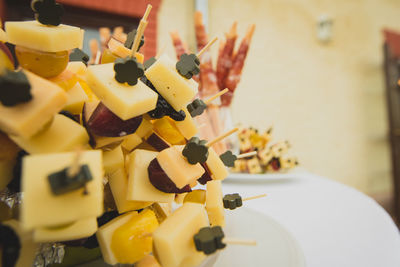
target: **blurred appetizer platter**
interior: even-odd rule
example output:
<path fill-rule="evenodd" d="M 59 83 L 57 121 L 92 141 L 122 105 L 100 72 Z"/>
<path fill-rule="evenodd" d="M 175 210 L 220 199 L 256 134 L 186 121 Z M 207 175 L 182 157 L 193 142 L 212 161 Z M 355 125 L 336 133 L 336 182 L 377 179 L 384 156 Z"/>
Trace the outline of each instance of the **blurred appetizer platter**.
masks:
<path fill-rule="evenodd" d="M 151 5 L 146 10 L 137 29 L 123 36 L 124 41 L 111 37 L 104 40 L 104 49 L 90 56 L 81 51 L 84 33 L 80 28 L 62 24 L 63 6 L 53 0 L 33 0 L 31 5 L 36 21 L 6 21 L 4 30 L 0 29 L 0 257 L 3 266 L 50 266 L 54 264 L 73 266 L 100 258 L 109 265 L 124 264 L 139 266 L 163 266 L 167 267 L 198 266 L 210 256 L 230 246 L 256 246 L 257 241 L 243 236 L 227 236 L 224 231 L 226 210 L 233 212 L 249 201 L 256 201 L 266 195 L 241 197 L 240 192 L 223 196 L 221 183 L 228 175 L 228 167 L 247 157 L 254 157 L 259 151 L 245 151 L 237 156 L 229 150 L 218 154 L 214 148 L 225 138 L 237 132 L 238 128 L 230 129 L 210 139 L 201 139 L 197 136 L 199 129 L 193 118 L 209 109 L 215 99 L 233 90 L 226 84 L 227 90 L 216 90 L 212 94 L 198 98 L 198 84 L 195 77 L 201 72 L 200 62 L 216 39 L 204 41 L 196 54 L 187 52 L 180 55 L 177 61 L 163 53 L 146 61 L 139 50 L 145 41 L 143 37 Z M 172 203 L 176 203 L 179 207 L 172 210 Z"/>
<path fill-rule="evenodd" d="M 267 177 L 266 174 L 273 174 L 268 177 L 280 177 L 280 175 L 289 171 L 299 165 L 299 163 L 296 157 L 288 156 L 288 152 L 291 146 L 288 141 L 282 141 L 271 144 L 272 134 L 272 127 L 262 132 L 252 127 L 241 127 L 238 134 L 240 152 L 246 156 L 238 159 L 233 163 L 229 165 L 232 172 L 231 177 L 245 177 L 245 174 L 252 174 L 252 177 Z M 223 157 L 231 152 L 229 150 L 220 156 Z M 252 151 L 257 151 L 253 154 L 245 154 Z"/>

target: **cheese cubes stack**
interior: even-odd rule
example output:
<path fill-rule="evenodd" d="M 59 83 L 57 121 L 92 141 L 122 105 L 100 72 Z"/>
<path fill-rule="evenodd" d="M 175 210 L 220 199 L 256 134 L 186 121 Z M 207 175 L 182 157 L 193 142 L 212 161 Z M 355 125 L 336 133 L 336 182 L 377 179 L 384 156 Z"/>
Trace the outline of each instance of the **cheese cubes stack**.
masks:
<path fill-rule="evenodd" d="M 164 54 L 149 67 L 134 85 L 117 81 L 113 62 L 87 66 L 81 62 L 69 62 L 69 53 L 73 49 L 82 47 L 84 31 L 76 27 L 61 24 L 57 26 L 43 25 L 36 21 L 20 22 L 6 22 L 3 41 L 14 44 L 21 70 L 20 75 L 27 78 L 31 100 L 7 105 L 2 102 L 3 81 L 16 71 L 7 65 L 10 72 L 0 72 L 0 188 L 23 193 L 18 225 L 37 247 L 39 243 L 76 241 L 85 246 L 99 245 L 104 261 L 109 264 L 137 264 L 141 266 L 149 262 L 167 267 L 196 266 L 204 260 L 205 254 L 196 250 L 192 237 L 203 227 L 216 224 L 223 225 L 223 218 L 221 182 L 227 175 L 227 170 L 212 148 L 205 165 L 189 163 L 182 153 L 186 141 L 197 134 L 197 127 L 186 107 L 196 95 L 198 84 L 192 79 L 185 78 L 176 70 L 175 62 Z M 207 199 L 201 203 L 186 202 L 175 211 L 171 211 L 172 201 L 186 194 L 166 191 L 154 184 L 160 179 L 180 190 L 190 191 L 207 170 L 212 180 L 207 185 Z M 157 108 L 161 97 L 177 112 L 183 111 L 186 119 L 177 121 L 167 116 L 156 118 L 149 113 Z M 130 50 L 113 39 L 103 61 L 130 55 Z M 152 180 L 154 173 L 151 165 L 156 162 L 158 179 Z M 138 64 L 143 63 L 143 54 L 135 53 Z M 18 81 L 10 81 L 18 89 Z"/>

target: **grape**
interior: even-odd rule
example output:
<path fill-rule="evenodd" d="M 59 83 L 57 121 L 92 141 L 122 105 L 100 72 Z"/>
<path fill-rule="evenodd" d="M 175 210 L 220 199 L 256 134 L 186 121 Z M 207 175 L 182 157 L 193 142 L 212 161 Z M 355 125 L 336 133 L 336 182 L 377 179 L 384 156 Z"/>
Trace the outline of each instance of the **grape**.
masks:
<path fill-rule="evenodd" d="M 16 56 L 20 64 L 20 66 L 42 77 L 47 78 L 53 77 L 58 75 L 65 70 L 69 61 L 69 55 L 68 51 L 54 52 L 45 52 L 31 49 L 19 46 L 15 47 Z"/>

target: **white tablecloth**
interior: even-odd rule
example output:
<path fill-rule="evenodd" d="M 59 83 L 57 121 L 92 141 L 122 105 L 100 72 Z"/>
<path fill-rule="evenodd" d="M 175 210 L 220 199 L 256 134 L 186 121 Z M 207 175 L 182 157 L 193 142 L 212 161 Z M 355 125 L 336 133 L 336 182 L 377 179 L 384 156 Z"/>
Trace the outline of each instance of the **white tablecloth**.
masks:
<path fill-rule="evenodd" d="M 240 193 L 243 197 L 266 193 L 268 197 L 244 202 L 245 206 L 266 214 L 274 218 L 291 232 L 299 243 L 305 255 L 307 266 L 316 267 L 400 267 L 400 236 L 399 231 L 390 217 L 374 200 L 352 188 L 306 172 L 302 173 L 285 174 L 286 178 L 245 181 L 229 179 L 225 180 L 223 184 L 224 194 L 231 193 Z"/>

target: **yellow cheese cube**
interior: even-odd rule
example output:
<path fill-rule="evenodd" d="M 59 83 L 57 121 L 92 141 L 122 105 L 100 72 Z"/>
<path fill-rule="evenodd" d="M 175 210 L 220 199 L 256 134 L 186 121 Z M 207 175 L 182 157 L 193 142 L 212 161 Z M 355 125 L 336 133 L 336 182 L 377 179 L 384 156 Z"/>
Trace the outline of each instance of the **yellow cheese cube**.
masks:
<path fill-rule="evenodd" d="M 135 264 L 135 267 L 161 267 L 153 255 L 147 255 L 141 260 Z"/>
<path fill-rule="evenodd" d="M 66 70 L 67 70 L 73 73 L 79 77 L 80 78 L 84 78 L 86 73 L 87 68 L 85 64 L 83 62 L 79 61 L 71 61 L 73 62 L 69 62 L 66 68 Z"/>
<path fill-rule="evenodd" d="M 219 226 L 224 227 L 225 225 L 225 216 L 223 204 L 223 197 L 222 190 L 221 181 L 213 180 L 208 182 L 207 181 L 206 200 L 206 208 L 209 220 L 211 225 L 214 226 Z"/>
<path fill-rule="evenodd" d="M 34 230 L 33 235 L 35 242 L 46 242 L 65 241 L 79 239 L 93 235 L 97 230 L 97 221 L 96 216 L 92 218 L 88 218 L 84 219 L 62 226 L 58 226 L 46 228 L 38 228 Z"/>
<path fill-rule="evenodd" d="M 158 220 L 160 222 L 164 221 L 166 218 L 172 214 L 172 203 L 161 203 L 157 202 L 153 204 L 150 207 L 154 212 L 155 213 Z"/>
<path fill-rule="evenodd" d="M 117 147 L 110 151 L 104 151 L 103 154 L 103 165 L 105 173 L 105 175 L 109 175 L 113 174 L 116 170 L 123 168 L 124 168 L 125 160 L 124 155 L 122 151 L 121 146 L 117 146 Z"/>
<path fill-rule="evenodd" d="M 128 211 L 141 209 L 151 205 L 153 202 L 136 201 L 128 200 L 127 197 L 128 183 L 128 179 L 124 168 L 116 170 L 113 174 L 109 176 L 109 182 L 110 186 L 114 199 L 116 205 L 119 213 L 123 213 Z"/>
<path fill-rule="evenodd" d="M 127 151 L 131 151 L 135 148 L 140 144 L 141 144 L 143 140 L 142 139 L 139 135 L 135 133 L 127 136 L 126 137 L 122 143 L 122 147 Z"/>
<path fill-rule="evenodd" d="M 196 233 L 203 227 L 208 226 L 208 222 L 203 205 L 189 202 L 184 204 L 165 220 L 153 234 L 153 252 L 161 266 L 166 267 L 195 266 L 199 265 L 206 257 L 204 253 L 196 250 L 193 238 Z"/>
<path fill-rule="evenodd" d="M 121 84 L 114 79 L 115 75 L 113 62 L 108 64 L 94 65 L 88 67 L 87 74 L 87 83 L 99 99 L 114 113 L 122 119 L 125 120 L 141 115 L 155 108 L 158 96 L 156 93 L 139 80 L 135 86 L 130 86 L 126 84 Z"/>
<path fill-rule="evenodd" d="M 182 135 L 187 139 L 189 139 L 196 135 L 198 133 L 198 129 L 195 123 L 195 122 L 188 111 L 186 107 L 184 107 L 183 110 L 185 112 L 186 116 L 184 120 L 182 121 L 174 121 L 175 125 Z"/>
<path fill-rule="evenodd" d="M 103 149 L 107 148 L 111 148 L 111 149 L 119 145 L 126 137 L 127 136 L 117 137 L 106 137 L 98 136 L 93 134 L 93 138 L 94 138 L 96 143 L 95 147 L 96 149 L 100 148 Z"/>
<path fill-rule="evenodd" d="M 48 79 L 50 81 L 58 85 L 66 91 L 67 91 L 74 87 L 78 81 L 78 78 L 76 74 L 68 70 L 64 70 L 62 73 L 54 77 Z"/>
<path fill-rule="evenodd" d="M 3 223 L 12 228 L 15 232 L 18 235 L 21 247 L 19 254 L 18 259 L 14 267 L 21 267 L 32 266 L 35 259 L 36 254 L 40 247 L 39 243 L 34 242 L 32 232 L 24 230 L 20 222 L 21 221 L 14 220 L 10 220 Z"/>
<path fill-rule="evenodd" d="M 179 188 L 183 188 L 185 185 L 190 184 L 195 181 L 202 176 L 205 170 L 199 163 L 193 165 L 187 162 L 185 158 L 182 154 L 183 146 L 173 146 L 163 150 L 157 156 L 158 163 L 168 176 L 175 184 Z"/>
<path fill-rule="evenodd" d="M 107 45 L 111 53 L 119 57 L 124 58 L 130 56 L 132 51 L 124 46 L 124 44 L 114 38 L 111 38 Z M 136 52 L 135 55 L 135 59 L 136 57 L 137 61 L 143 64 L 144 58 L 143 54 Z"/>
<path fill-rule="evenodd" d="M 226 167 L 218 155 L 213 148 L 209 148 L 209 154 L 207 159 L 206 164 L 208 168 L 211 173 L 212 178 L 215 180 L 223 180 L 227 177 L 229 173 Z"/>
<path fill-rule="evenodd" d="M 129 159 L 129 173 L 128 192 L 127 199 L 139 201 L 165 202 L 171 202 L 174 200 L 175 194 L 162 192 L 155 188 L 150 182 L 148 174 L 148 167 L 151 161 L 157 156 L 157 152 L 149 151 L 140 149 L 136 149 L 130 154 Z"/>
<path fill-rule="evenodd" d="M 65 116 L 60 114 L 54 115 L 54 120 L 48 128 L 40 132 L 28 139 L 22 137 L 9 135 L 11 139 L 30 154 L 63 152 L 72 151 L 79 147 L 82 147 L 88 144 L 89 138 L 85 128 L 76 122 Z"/>
<path fill-rule="evenodd" d="M 6 32 L 5 34 L 4 30 L 0 29 L 0 41 L 4 43 L 8 42 L 8 38 Z"/>
<path fill-rule="evenodd" d="M 149 209 L 147 209 L 130 218 L 130 220 L 123 225 L 119 227 L 114 231 L 111 241 L 111 249 L 119 263 L 129 264 L 133 264 L 152 252 L 152 239 L 151 235 L 158 226 L 159 225 L 156 217 L 153 211 Z"/>
<path fill-rule="evenodd" d="M 175 64 L 167 55 L 162 55 L 152 66 L 147 69 L 145 73 L 146 77 L 150 80 L 157 90 L 168 102 L 174 109 L 178 111 L 185 107 L 193 98 L 197 93 L 198 84 L 192 79 L 187 79 L 180 75 L 176 69 Z"/>
<path fill-rule="evenodd" d="M 58 26 L 48 26 L 40 23 L 36 21 L 29 21 L 7 22 L 5 24 L 5 29 L 8 36 L 8 41 L 13 44 L 37 50 L 48 52 L 56 52 L 69 50 L 81 47 L 83 40 L 83 32 L 80 28 L 61 24 Z"/>
<path fill-rule="evenodd" d="M 144 118 L 143 118 L 141 123 L 135 132 L 140 138 L 144 138 L 146 136 L 151 132 L 153 128 L 153 124 L 148 120 Z"/>
<path fill-rule="evenodd" d="M 79 82 L 77 82 L 74 87 L 73 87 L 67 92 L 68 98 L 68 100 L 66 104 L 63 109 L 64 110 L 71 112 L 73 114 L 79 114 L 81 113 L 83 108 L 84 102 L 88 100 L 88 97 L 85 92 L 81 86 Z"/>
<path fill-rule="evenodd" d="M 88 194 L 83 194 L 83 190 L 78 190 L 57 196 L 52 193 L 48 181 L 48 175 L 70 166 L 74 158 L 76 153 L 70 152 L 66 153 L 33 155 L 25 156 L 23 160 L 22 177 L 22 190 L 24 193 L 24 198 L 21 207 L 21 219 L 23 226 L 27 229 L 42 227 L 57 226 L 81 219 L 100 216 L 103 211 L 103 186 L 102 151 L 82 151 L 80 157 L 79 164 L 88 164 L 93 179 L 86 184 Z"/>
<path fill-rule="evenodd" d="M 100 227 L 96 233 L 97 240 L 98 240 L 102 255 L 106 263 L 113 265 L 118 263 L 117 259 L 116 259 L 112 250 L 111 249 L 111 243 L 112 237 L 116 229 L 122 226 L 130 220 L 133 216 L 137 215 L 137 211 L 132 211 L 117 217 Z"/>
<path fill-rule="evenodd" d="M 0 104 L 0 112 L 2 115 L 0 118 L 0 128 L 8 134 L 17 135 L 27 139 L 36 133 L 47 123 L 52 119 L 54 115 L 60 111 L 67 101 L 67 95 L 60 87 L 28 71 L 24 71 L 31 85 L 31 93 L 33 97 L 31 101 L 17 105 L 13 107 L 6 107 Z"/>

